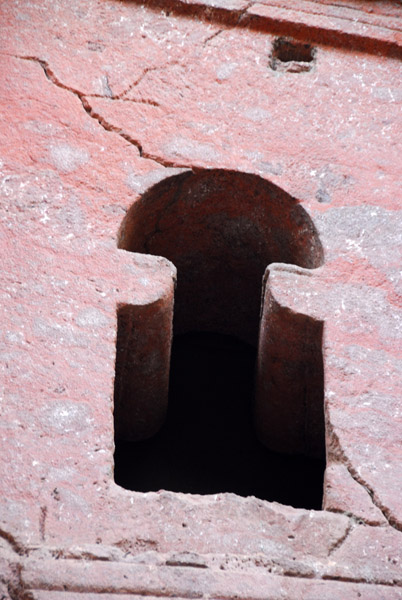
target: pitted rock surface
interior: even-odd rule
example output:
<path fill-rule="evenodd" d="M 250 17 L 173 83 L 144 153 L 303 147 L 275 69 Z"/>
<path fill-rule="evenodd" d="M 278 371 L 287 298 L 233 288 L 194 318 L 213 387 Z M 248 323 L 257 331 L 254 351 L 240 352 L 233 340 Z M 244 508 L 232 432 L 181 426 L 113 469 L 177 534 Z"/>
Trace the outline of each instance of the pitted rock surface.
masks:
<path fill-rule="evenodd" d="M 1 3 L 0 240 L 2 251 L 1 294 L 0 467 L 0 594 L 1 598 L 72 599 L 158 597 L 402 599 L 401 406 L 402 358 L 401 215 L 401 7 L 399 2 L 270 1 L 223 0 L 212 2 L 87 0 Z M 209 495 L 125 490 L 114 482 L 114 375 L 128 379 L 128 369 L 116 372 L 116 342 L 120 351 L 116 312 L 129 305 L 131 344 L 137 344 L 134 408 L 119 418 L 136 423 L 141 436 L 165 417 L 176 278 L 180 287 L 180 269 L 168 255 L 174 245 L 199 252 L 195 265 L 214 265 L 216 239 L 223 247 L 213 283 L 229 285 L 232 276 L 217 276 L 225 265 L 232 268 L 262 251 L 261 230 L 280 249 L 259 273 L 263 298 L 259 349 L 261 367 L 257 378 L 262 436 L 306 451 L 321 438 L 307 417 L 318 388 L 324 400 L 326 465 L 322 510 L 308 510 L 224 492 Z M 323 377 L 292 379 L 312 347 L 300 332 L 319 324 Z M 272 69 L 273 43 L 280 36 L 314 48 L 311 64 L 294 54 L 290 68 Z M 204 182 L 216 171 L 215 185 L 236 173 L 236 189 L 228 196 L 201 185 L 199 195 L 185 194 L 181 182 Z M 289 394 L 272 395 L 283 400 L 265 412 L 269 373 L 281 390 L 304 385 L 306 402 L 294 407 Z M 263 211 L 257 196 L 248 197 L 250 176 L 266 184 L 272 209 Z M 284 234 L 270 228 L 268 216 L 287 215 L 283 228 L 293 249 L 302 240 L 300 253 L 283 251 Z M 143 215 L 144 247 L 134 247 L 140 237 L 129 217 Z M 161 212 L 147 212 L 146 199 L 159 189 Z M 157 255 L 157 240 L 164 240 L 165 255 Z M 248 289 L 238 303 L 248 309 Z"/>

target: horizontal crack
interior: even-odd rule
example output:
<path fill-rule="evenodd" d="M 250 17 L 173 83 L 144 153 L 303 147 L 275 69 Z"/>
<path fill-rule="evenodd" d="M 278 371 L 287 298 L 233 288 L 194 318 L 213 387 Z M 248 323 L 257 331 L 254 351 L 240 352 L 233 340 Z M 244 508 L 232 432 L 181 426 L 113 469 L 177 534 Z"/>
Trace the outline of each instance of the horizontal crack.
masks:
<path fill-rule="evenodd" d="M 322 577 L 323 580 L 328 581 L 340 581 L 338 582 L 361 584 L 378 586 L 379 585 L 393 587 L 402 587 L 402 582 L 394 580 L 393 581 L 373 580 L 369 581 L 363 577 L 341 576 L 343 575 L 337 576 L 324 575 Z"/>
<path fill-rule="evenodd" d="M 156 101 L 149 99 L 144 99 L 124 98 L 120 98 L 119 101 L 122 102 L 129 102 L 133 103 L 146 104 L 151 106 L 160 107 L 160 104 Z"/>
<path fill-rule="evenodd" d="M 183 568 L 187 567 L 199 569 L 206 569 L 209 567 L 205 564 L 201 563 L 186 562 L 182 562 L 178 560 L 167 560 L 165 564 L 166 566 L 173 567 L 183 567 Z"/>
<path fill-rule="evenodd" d="M 374 522 L 367 518 L 363 516 L 357 516 L 352 512 L 332 507 L 330 508 L 326 508 L 325 510 L 332 513 L 336 514 L 340 514 L 348 517 L 351 521 L 357 525 L 363 525 L 361 524 L 367 525 L 371 527 L 376 527 L 383 528 L 388 526 L 389 522 L 382 523 Z"/>
<path fill-rule="evenodd" d="M 94 582 L 89 582 L 75 583 L 67 585 L 60 581 L 56 583 L 47 578 L 45 579 L 36 579 L 34 590 L 58 591 L 82 593 L 88 593 L 103 594 L 106 592 L 117 594 L 130 594 L 145 597 L 149 596 L 163 598 L 170 598 L 177 595 L 177 587 L 172 594 L 172 590 L 165 587 L 157 590 L 152 586 L 151 589 L 147 586 L 137 582 L 131 584 L 127 583 L 107 588 Z M 371 587 L 380 585 L 390 587 L 402 587 L 402 582 L 398 580 L 385 580 L 374 578 L 369 580 L 361 576 L 323 574 L 320 578 L 315 578 L 310 575 L 297 574 L 292 572 L 284 572 L 283 574 L 273 573 L 276 577 L 291 577 L 293 580 L 298 579 L 302 581 L 314 579 L 316 581 L 335 581 L 358 584 L 363 584 Z M 180 597 L 189 600 L 203 597 L 202 593 L 197 591 L 182 589 L 179 593 Z M 214 594 L 214 598 L 218 600 L 233 600 L 233 596 L 229 595 L 224 592 Z M 172 566 L 158 567 L 155 570 L 166 568 L 173 568 L 185 571 L 190 565 L 184 566 L 170 565 Z M 24 581 L 24 570 L 22 570 L 22 582 L 26 586 L 28 582 Z M 64 559 L 58 559 L 59 569 L 62 570 L 62 566 L 60 563 Z M 197 570 L 205 571 L 200 569 L 196 567 Z"/>

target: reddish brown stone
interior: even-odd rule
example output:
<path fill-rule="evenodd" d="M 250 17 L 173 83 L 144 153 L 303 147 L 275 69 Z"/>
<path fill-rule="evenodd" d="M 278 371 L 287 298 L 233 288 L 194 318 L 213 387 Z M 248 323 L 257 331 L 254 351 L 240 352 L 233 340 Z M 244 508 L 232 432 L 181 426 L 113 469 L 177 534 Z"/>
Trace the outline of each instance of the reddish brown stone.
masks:
<path fill-rule="evenodd" d="M 336 512 L 350 513 L 352 511 L 353 516 L 371 525 L 386 525 L 387 521 L 381 511 L 374 504 L 368 491 L 353 478 L 344 464 L 335 464 L 326 467 L 325 478 L 325 494 L 323 502 L 323 506 L 326 510 L 330 510 Z"/>
<path fill-rule="evenodd" d="M 148 2 L 19 2 L 2 2 L 0 212 L 2 338 L 0 394 L 0 595 L 5 598 L 72 599 L 156 597 L 339 598 L 401 598 L 401 355 L 401 213 L 400 209 L 401 69 L 400 7 L 394 2 L 270 2 Z M 323 510 L 306 510 L 224 492 L 205 496 L 164 491 L 143 493 L 123 489 L 113 481 L 114 428 L 133 438 L 147 437 L 159 427 L 166 409 L 175 267 L 179 267 L 176 306 L 180 330 L 216 328 L 250 341 L 257 337 L 260 294 L 263 290 L 256 420 L 261 440 L 279 450 L 315 454 L 323 449 L 323 413 L 327 462 Z M 312 47 L 311 62 L 298 56 L 273 56 L 278 35 Z"/>

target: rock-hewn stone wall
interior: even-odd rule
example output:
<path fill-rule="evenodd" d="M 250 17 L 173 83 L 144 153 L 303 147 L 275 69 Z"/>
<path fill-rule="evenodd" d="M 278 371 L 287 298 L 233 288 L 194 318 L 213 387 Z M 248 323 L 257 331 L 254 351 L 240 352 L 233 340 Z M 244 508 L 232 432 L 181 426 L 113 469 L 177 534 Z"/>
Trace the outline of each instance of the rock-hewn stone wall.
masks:
<path fill-rule="evenodd" d="M 50 599 L 151 597 L 391 599 L 402 597 L 401 546 L 401 274 L 401 7 L 400 2 L 228 0 L 213 2 L 87 0 L 27 2 L 1 1 L 0 241 L 2 250 L 0 424 L 0 597 Z M 159 427 L 165 413 L 176 276 L 181 328 L 219 329 L 252 342 L 256 335 L 260 278 L 262 298 L 255 418 L 259 438 L 276 449 L 316 454 L 323 446 L 321 421 L 325 418 L 326 465 L 322 511 L 297 508 L 221 489 L 210 495 L 125 490 L 114 482 L 114 428 L 128 428 L 141 438 Z M 181 271 L 188 287 L 179 288 Z M 128 396 L 138 403 L 127 409 Z M 116 337 L 118 371 L 115 385 Z"/>

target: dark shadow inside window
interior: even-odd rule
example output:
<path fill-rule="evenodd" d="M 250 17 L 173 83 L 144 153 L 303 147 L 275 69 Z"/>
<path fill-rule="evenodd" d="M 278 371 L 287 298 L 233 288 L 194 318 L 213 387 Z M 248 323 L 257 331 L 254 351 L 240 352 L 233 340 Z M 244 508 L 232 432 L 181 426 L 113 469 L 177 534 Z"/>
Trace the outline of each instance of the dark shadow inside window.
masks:
<path fill-rule="evenodd" d="M 325 446 L 323 390 L 322 325 L 307 316 L 295 314 L 268 301 L 261 314 L 261 299 L 264 274 L 268 265 L 282 263 L 313 269 L 323 264 L 324 256 L 318 233 L 310 217 L 298 200 L 273 184 L 255 175 L 217 169 L 198 169 L 169 177 L 152 186 L 134 202 L 122 222 L 118 244 L 122 250 L 167 258 L 177 269 L 177 285 L 174 296 L 173 344 L 170 374 L 170 393 L 167 403 L 170 333 L 164 309 L 159 313 L 152 304 L 119 307 L 118 314 L 114 416 L 116 437 L 115 482 L 128 489 L 147 492 L 161 489 L 198 494 L 229 492 L 306 508 L 320 508 L 322 499 Z M 256 395 L 254 391 L 257 343 L 260 347 Z M 265 323 L 261 332 L 260 317 L 263 313 Z"/>
<path fill-rule="evenodd" d="M 243 496 L 252 496 L 302 508 L 321 509 L 325 461 L 302 456 L 281 454 L 270 451 L 256 437 L 252 421 L 252 410 L 256 348 L 231 336 L 214 333 L 190 333 L 175 337 L 172 350 L 169 407 L 165 424 L 153 438 L 137 442 L 116 441 L 115 466 L 115 482 L 127 489 L 147 492 L 161 489 L 198 494 L 230 492 Z"/>

